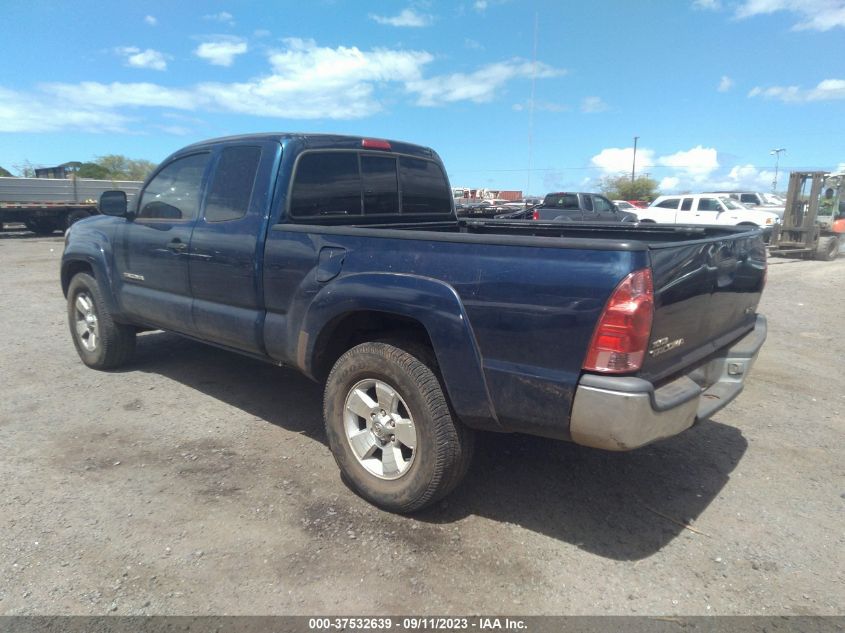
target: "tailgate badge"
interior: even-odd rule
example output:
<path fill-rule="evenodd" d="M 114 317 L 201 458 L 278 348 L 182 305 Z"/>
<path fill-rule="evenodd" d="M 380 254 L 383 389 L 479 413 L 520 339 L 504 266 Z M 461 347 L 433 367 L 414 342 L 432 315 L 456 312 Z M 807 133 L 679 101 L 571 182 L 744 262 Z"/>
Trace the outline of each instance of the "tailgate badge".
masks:
<path fill-rule="evenodd" d="M 663 338 L 657 339 L 652 342 L 649 352 L 649 356 L 658 356 L 671 350 L 681 346 L 685 343 L 684 337 L 669 342 L 668 336 Z"/>

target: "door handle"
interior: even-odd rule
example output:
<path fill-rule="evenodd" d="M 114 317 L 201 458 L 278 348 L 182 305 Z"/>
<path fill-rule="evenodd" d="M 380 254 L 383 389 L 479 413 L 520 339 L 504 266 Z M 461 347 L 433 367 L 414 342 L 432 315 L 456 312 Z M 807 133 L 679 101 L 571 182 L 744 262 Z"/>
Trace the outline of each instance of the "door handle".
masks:
<path fill-rule="evenodd" d="M 176 238 L 167 244 L 167 249 L 177 253 L 186 252 L 188 245 L 177 238 Z"/>

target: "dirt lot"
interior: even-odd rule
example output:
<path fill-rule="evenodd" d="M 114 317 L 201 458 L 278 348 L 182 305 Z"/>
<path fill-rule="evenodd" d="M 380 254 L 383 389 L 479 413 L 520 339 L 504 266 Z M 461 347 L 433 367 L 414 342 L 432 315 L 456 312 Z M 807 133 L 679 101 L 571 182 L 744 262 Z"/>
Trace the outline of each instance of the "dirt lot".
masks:
<path fill-rule="evenodd" d="M 831 263 L 773 260 L 761 311 L 769 316 L 770 336 L 744 394 L 713 420 L 671 440 L 628 454 L 610 454 L 537 438 L 485 436 L 468 479 L 448 500 L 414 518 L 389 515 L 359 500 L 342 485 L 321 428 L 321 388 L 296 374 L 159 332 L 140 336 L 136 361 L 124 371 L 103 374 L 85 368 L 76 356 L 65 320 L 65 306 L 57 280 L 62 238 L 0 233 L 3 282 L 0 303 L 2 398 L 0 405 L 0 614 L 314 614 L 318 613 L 713 614 L 842 614 L 845 610 L 845 440 L 845 339 L 842 335 L 845 259 Z"/>

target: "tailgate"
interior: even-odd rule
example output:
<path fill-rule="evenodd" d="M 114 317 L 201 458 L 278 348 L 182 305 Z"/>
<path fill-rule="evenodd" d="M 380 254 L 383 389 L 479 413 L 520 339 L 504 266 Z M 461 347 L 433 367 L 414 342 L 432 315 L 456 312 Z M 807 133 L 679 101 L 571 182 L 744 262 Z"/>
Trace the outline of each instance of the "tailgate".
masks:
<path fill-rule="evenodd" d="M 756 310 L 765 281 L 766 261 L 765 245 L 759 231 L 738 233 L 688 243 L 652 244 L 650 250 L 655 296 L 655 311 L 648 350 L 640 376 L 656 381 L 687 369 L 744 334 L 754 326 Z"/>

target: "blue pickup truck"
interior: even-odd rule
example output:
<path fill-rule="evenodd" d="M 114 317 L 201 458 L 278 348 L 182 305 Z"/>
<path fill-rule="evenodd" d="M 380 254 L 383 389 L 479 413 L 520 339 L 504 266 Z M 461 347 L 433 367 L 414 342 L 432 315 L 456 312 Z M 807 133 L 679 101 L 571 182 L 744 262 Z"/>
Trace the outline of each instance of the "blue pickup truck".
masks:
<path fill-rule="evenodd" d="M 608 450 L 628 450 L 676 434 L 705 419 L 737 396 L 766 336 L 766 320 L 756 312 L 766 276 L 766 253 L 759 229 L 623 224 L 580 224 L 456 219 L 450 187 L 440 160 L 432 149 L 395 141 L 333 135 L 263 134 L 208 140 L 177 151 L 157 168 L 130 207 L 121 191 L 102 194 L 101 215 L 78 222 L 68 230 L 60 269 L 71 335 L 82 362 L 95 369 L 112 369 L 130 361 L 140 330 L 163 329 L 299 371 L 325 384 L 324 413 L 328 443 L 347 483 L 367 500 L 392 511 L 411 512 L 444 497 L 461 479 L 470 464 L 476 430 L 530 433 Z"/>

